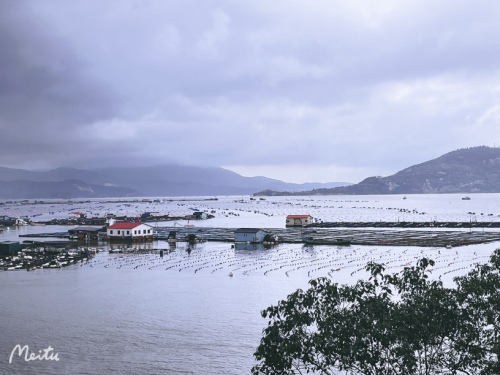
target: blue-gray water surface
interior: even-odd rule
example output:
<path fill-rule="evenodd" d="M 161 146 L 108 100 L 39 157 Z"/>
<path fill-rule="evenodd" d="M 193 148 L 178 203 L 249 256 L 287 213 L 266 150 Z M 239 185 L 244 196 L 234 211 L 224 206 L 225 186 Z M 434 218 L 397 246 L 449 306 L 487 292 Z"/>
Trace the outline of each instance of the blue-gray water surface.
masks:
<path fill-rule="evenodd" d="M 259 312 L 299 288 L 305 288 L 311 277 L 327 276 L 340 283 L 351 283 L 362 277 L 364 264 L 370 260 L 385 262 L 396 270 L 413 263 L 421 256 L 428 256 L 436 260 L 433 277 L 441 276 L 450 284 L 453 277 L 466 272 L 474 263 L 486 261 L 498 243 L 453 248 L 385 247 L 353 246 L 346 248 L 327 246 L 304 247 L 299 244 L 282 244 L 270 250 L 240 251 L 231 248 L 231 243 L 206 243 L 196 245 L 191 254 L 186 253 L 186 245 L 178 244 L 176 249 L 160 258 L 159 254 L 109 254 L 103 251 L 90 261 L 58 269 L 41 269 L 29 272 L 23 271 L 0 272 L 0 374 L 248 374 L 254 363 L 253 356 L 267 322 Z M 398 220 L 405 215 L 413 220 L 447 219 L 469 220 L 473 215 L 485 220 L 498 220 L 500 212 L 499 194 L 472 195 L 472 201 L 463 201 L 456 195 L 411 196 L 407 198 L 374 196 L 350 197 L 268 198 L 260 203 L 228 197 L 208 202 L 168 202 L 153 207 L 139 202 L 133 208 L 136 212 L 174 209 L 181 214 L 194 205 L 215 212 L 216 218 L 203 222 L 207 226 L 283 228 L 286 214 L 312 212 L 314 216 L 331 220 Z M 73 205 L 47 206 L 6 205 L 0 209 L 0 214 L 30 212 L 30 214 L 62 217 L 77 207 Z M 28 345 L 30 352 L 37 354 L 50 346 L 60 361 L 41 360 L 25 361 L 23 356 L 14 355 L 10 364 L 8 359 L 16 345 Z M 32 233 L 62 230 L 54 227 L 26 227 L 7 231 L 0 235 L 0 241 L 17 239 L 19 233 Z M 107 211 L 118 208 L 96 202 L 78 206 L 78 210 Z M 153 243 L 155 248 L 168 248 L 168 243 Z"/>
<path fill-rule="evenodd" d="M 0 314 L 2 321 L 0 368 L 2 372 L 16 374 L 235 374 L 248 373 L 253 363 L 252 355 L 256 348 L 265 322 L 258 312 L 300 286 L 302 279 L 294 281 L 280 275 L 274 279 L 249 276 L 231 277 L 208 273 L 169 272 L 164 270 L 132 269 L 111 270 L 107 268 L 75 265 L 63 269 L 49 270 L 5 272 L 1 274 L 2 280 Z M 27 361 L 16 355 L 9 364 L 10 353 L 17 344 L 26 345 L 35 353 L 50 346 L 58 353 L 59 361 Z M 268 286 L 272 279 L 272 289 Z"/>

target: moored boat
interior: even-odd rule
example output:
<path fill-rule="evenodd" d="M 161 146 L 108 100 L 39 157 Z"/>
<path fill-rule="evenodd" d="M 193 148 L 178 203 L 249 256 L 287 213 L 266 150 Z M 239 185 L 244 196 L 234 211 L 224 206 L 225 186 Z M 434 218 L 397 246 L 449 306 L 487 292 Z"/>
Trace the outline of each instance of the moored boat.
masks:
<path fill-rule="evenodd" d="M 341 238 L 315 238 L 310 236 L 308 237 L 304 237 L 303 236 L 302 241 L 307 244 L 326 245 L 347 246 L 348 246 L 352 243 L 349 239 Z"/>

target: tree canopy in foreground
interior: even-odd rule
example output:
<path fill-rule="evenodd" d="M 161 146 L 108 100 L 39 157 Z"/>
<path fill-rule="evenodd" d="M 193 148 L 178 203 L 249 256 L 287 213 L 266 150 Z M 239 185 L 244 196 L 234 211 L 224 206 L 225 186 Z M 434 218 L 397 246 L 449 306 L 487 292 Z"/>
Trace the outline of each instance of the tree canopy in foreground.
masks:
<path fill-rule="evenodd" d="M 262 316 L 269 320 L 259 346 L 254 354 L 258 362 L 252 369 L 253 374 L 300 374 L 307 373 L 330 374 L 345 373 L 375 375 L 422 374 L 500 374 L 498 359 L 500 352 L 499 330 L 500 326 L 500 249 L 494 252 L 488 263 L 475 265 L 465 276 L 454 278 L 455 288 L 445 288 L 440 280 L 429 279 L 429 267 L 435 265 L 433 261 L 425 258 L 395 274 L 387 274 L 384 265 L 371 262 L 365 267 L 371 276 L 366 280 L 360 280 L 354 285 L 339 285 L 326 278 L 312 279 L 308 290 L 298 290 L 277 304 L 262 311 Z"/>

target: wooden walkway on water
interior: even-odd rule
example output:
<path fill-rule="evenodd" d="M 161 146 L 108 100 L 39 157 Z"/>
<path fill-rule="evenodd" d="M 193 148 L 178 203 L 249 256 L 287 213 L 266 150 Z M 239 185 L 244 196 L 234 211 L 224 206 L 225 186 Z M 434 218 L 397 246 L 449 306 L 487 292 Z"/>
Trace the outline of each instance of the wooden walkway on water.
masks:
<path fill-rule="evenodd" d="M 464 230 L 460 231 L 444 230 L 415 230 L 365 229 L 343 229 L 321 228 L 289 228 L 285 229 L 273 228 L 260 228 L 272 235 L 278 235 L 280 243 L 303 243 L 303 236 L 311 237 L 316 240 L 322 241 L 326 244 L 339 240 L 348 240 L 353 245 L 368 245 L 433 247 L 460 246 L 500 241 L 500 231 L 474 231 Z M 184 241 L 189 234 L 194 234 L 197 240 L 209 241 L 234 242 L 234 233 L 237 228 L 195 228 L 156 228 L 158 235 L 158 239 L 167 239 L 170 231 L 177 231 L 177 240 Z"/>

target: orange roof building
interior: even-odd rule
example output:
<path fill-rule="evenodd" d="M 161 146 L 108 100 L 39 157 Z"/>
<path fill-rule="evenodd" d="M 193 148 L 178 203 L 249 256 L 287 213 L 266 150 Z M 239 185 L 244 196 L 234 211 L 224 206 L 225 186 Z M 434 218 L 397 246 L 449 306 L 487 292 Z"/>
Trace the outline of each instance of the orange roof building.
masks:
<path fill-rule="evenodd" d="M 306 226 L 312 224 L 314 219 L 311 215 L 288 215 L 286 218 L 286 227 L 301 227 Z"/>

